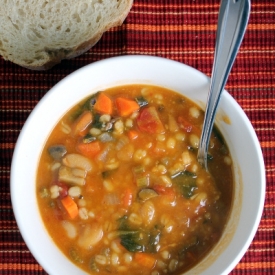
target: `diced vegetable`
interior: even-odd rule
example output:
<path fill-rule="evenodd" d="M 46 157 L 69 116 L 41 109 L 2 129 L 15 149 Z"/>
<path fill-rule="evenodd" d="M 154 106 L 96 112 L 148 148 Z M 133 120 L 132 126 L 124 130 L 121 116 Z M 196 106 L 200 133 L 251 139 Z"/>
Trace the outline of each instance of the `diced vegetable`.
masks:
<path fill-rule="evenodd" d="M 134 259 L 138 264 L 147 268 L 150 269 L 154 268 L 155 264 L 156 264 L 156 260 L 154 256 L 152 254 L 144 253 L 138 252 L 140 253 L 136 253 Z"/>
<path fill-rule="evenodd" d="M 147 100 L 142 96 L 138 97 L 135 98 L 135 99 L 139 106 L 142 107 L 143 107 L 149 104 Z"/>
<path fill-rule="evenodd" d="M 139 105 L 136 101 L 129 99 L 121 97 L 119 97 L 115 99 L 117 110 L 119 115 L 123 117 L 126 117 L 130 115 L 134 112 L 139 110 L 140 106 Z"/>
<path fill-rule="evenodd" d="M 129 130 L 128 132 L 128 136 L 130 140 L 134 140 L 139 137 L 137 136 L 139 135 L 137 131 L 135 130 Z"/>
<path fill-rule="evenodd" d="M 73 219 L 77 217 L 78 213 L 78 207 L 74 200 L 69 196 L 67 196 L 62 199 L 61 198 L 61 202 L 64 208 L 71 219 Z"/>
<path fill-rule="evenodd" d="M 157 192 L 152 189 L 146 188 L 144 189 L 143 189 L 139 192 L 138 196 L 141 200 L 145 201 L 147 200 L 155 197 L 158 196 Z"/>
<path fill-rule="evenodd" d="M 77 145 L 77 149 L 80 153 L 89 158 L 93 158 L 94 157 L 99 153 L 101 149 L 100 144 L 98 141 L 92 141 L 94 142 L 86 143 L 80 143 Z"/>
<path fill-rule="evenodd" d="M 63 156 L 67 153 L 67 150 L 65 146 L 63 145 L 55 145 L 50 147 L 49 147 L 48 151 L 51 157 L 56 160 L 61 160 Z"/>
<path fill-rule="evenodd" d="M 137 119 L 137 124 L 140 130 L 143 131 L 154 134 L 154 133 L 158 133 L 157 134 L 165 132 L 165 129 L 160 119 L 157 111 L 155 107 L 151 106 L 152 107 L 147 107 L 141 110 L 140 113 L 140 114 Z"/>
<path fill-rule="evenodd" d="M 131 189 L 129 188 L 127 188 L 124 193 L 123 196 L 122 205 L 124 208 L 128 208 L 132 203 L 133 197 L 133 193 Z"/>
<path fill-rule="evenodd" d="M 101 92 L 98 96 L 94 105 L 94 110 L 100 113 L 101 114 L 112 114 L 113 110 L 113 103 L 111 99 L 104 93 Z"/>
<path fill-rule="evenodd" d="M 192 124 L 182 116 L 179 116 L 178 118 L 178 122 L 181 129 L 182 129 L 188 133 L 192 132 L 193 133 L 198 134 L 196 135 L 200 136 L 201 131 L 197 126 Z"/>

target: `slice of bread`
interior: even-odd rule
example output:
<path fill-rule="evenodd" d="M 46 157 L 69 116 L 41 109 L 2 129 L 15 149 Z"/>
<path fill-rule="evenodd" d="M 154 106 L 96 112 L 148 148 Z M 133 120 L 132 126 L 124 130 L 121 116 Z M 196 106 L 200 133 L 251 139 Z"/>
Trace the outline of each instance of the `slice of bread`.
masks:
<path fill-rule="evenodd" d="M 80 55 L 88 50 L 98 42 L 104 32 L 111 28 L 122 24 L 129 12 L 134 0 L 2 0 L 0 11 L 0 53 L 4 59 L 9 60 L 23 67 L 35 70 L 45 70 L 50 68 L 64 59 L 69 59 Z"/>

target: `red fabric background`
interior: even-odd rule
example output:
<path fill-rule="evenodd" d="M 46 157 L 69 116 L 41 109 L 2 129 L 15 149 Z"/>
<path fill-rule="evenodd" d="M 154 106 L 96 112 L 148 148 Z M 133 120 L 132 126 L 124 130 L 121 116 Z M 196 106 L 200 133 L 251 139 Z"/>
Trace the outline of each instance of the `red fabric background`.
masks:
<path fill-rule="evenodd" d="M 31 111 L 47 91 L 60 80 L 77 69 L 98 60 L 120 55 L 141 54 L 165 57 L 185 63 L 205 73 L 210 76 L 212 66 L 219 1 L 215 0 L 187 0 L 183 1 L 171 0 L 136 0 L 129 15 L 123 25 L 106 32 L 94 48 L 81 56 L 69 61 L 64 61 L 49 71 L 41 72 L 27 70 L 0 58 L 0 199 L 0 274 L 14 274 L 29 275 L 34 274 L 45 275 L 46 273 L 33 257 L 22 239 L 14 218 L 10 198 L 10 166 L 14 147 L 21 129 Z M 252 0 L 252 7 L 250 20 L 244 40 L 228 81 L 226 88 L 242 107 L 252 123 L 260 141 L 266 166 L 267 186 L 265 206 L 261 222 L 256 235 L 248 250 L 240 262 L 230 274 L 234 275 L 247 274 L 275 274 L 275 129 L 275 2 L 271 0 Z"/>

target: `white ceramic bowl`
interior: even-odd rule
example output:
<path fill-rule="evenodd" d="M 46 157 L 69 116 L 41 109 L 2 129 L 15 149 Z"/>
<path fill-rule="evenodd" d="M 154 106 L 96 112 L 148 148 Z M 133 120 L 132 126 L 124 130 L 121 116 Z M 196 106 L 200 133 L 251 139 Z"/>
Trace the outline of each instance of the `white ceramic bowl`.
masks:
<path fill-rule="evenodd" d="M 103 60 L 84 67 L 80 69 L 63 79 L 46 94 L 37 105 L 27 120 L 18 139 L 14 153 L 11 171 L 11 196 L 14 213 L 21 233 L 29 249 L 36 259 L 47 272 L 52 275 L 79 275 L 85 273 L 73 264 L 63 255 L 50 238 L 44 226 L 38 210 L 35 188 L 37 166 L 42 148 L 49 134 L 57 122 L 70 108 L 90 94 L 100 90 L 119 85 L 134 83 L 140 83 L 151 84 L 165 87 L 181 93 L 188 97 L 204 108 L 208 92 L 209 78 L 195 69 L 177 62 L 161 58 L 145 56 L 125 56 Z M 224 91 L 220 101 L 216 122 L 227 142 L 234 160 L 235 186 L 234 206 L 228 224 L 220 241 L 204 260 L 187 273 L 191 275 L 200 274 L 204 275 L 223 274 L 228 274 L 240 260 L 248 248 L 257 230 L 263 209 L 265 193 L 265 172 L 262 154 L 257 137 L 246 115 L 234 99 L 230 96 L 228 92 Z"/>

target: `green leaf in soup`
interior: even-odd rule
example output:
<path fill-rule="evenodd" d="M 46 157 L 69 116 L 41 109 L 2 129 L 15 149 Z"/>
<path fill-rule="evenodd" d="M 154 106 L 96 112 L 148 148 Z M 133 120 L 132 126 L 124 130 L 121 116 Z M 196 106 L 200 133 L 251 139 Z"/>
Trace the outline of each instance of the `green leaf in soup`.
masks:
<path fill-rule="evenodd" d="M 196 174 L 193 173 L 188 171 L 183 171 L 181 172 L 176 174 L 171 177 L 172 179 L 173 184 L 175 184 L 179 189 L 181 193 L 184 197 L 188 199 L 192 197 L 194 194 L 194 193 L 197 188 L 196 183 Z"/>
<path fill-rule="evenodd" d="M 156 249 L 159 242 L 160 241 L 161 231 L 158 227 L 154 227 L 152 230 L 141 228 L 140 227 L 136 229 L 131 228 L 128 223 L 128 218 L 129 217 L 125 216 L 119 221 L 120 223 L 120 227 L 118 233 L 119 238 L 120 236 L 121 242 L 120 242 L 128 251 L 133 252 L 144 252 L 155 253 L 157 249 Z"/>

